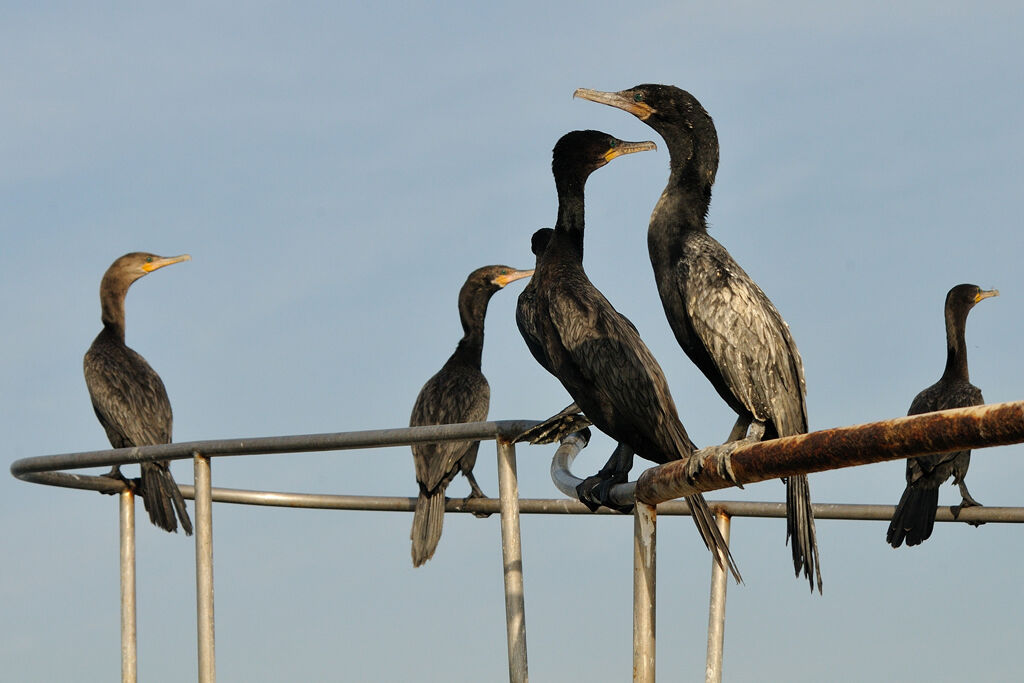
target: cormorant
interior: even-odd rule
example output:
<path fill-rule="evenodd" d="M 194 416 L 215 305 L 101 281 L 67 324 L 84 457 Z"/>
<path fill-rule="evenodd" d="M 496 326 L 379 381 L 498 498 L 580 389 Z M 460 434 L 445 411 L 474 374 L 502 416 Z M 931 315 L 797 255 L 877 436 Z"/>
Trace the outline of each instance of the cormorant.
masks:
<path fill-rule="evenodd" d="M 556 442 L 573 433 L 579 432 L 587 443 L 590 438 L 590 420 L 582 414 L 578 405 L 574 402 L 555 415 L 524 432 L 516 438 L 516 442 L 525 441 L 536 445 Z M 520 294 L 517 306 L 517 323 L 525 339 L 538 339 L 535 322 L 532 317 L 535 312 L 535 291 L 531 280 Z M 535 232 L 531 239 L 531 250 L 538 265 L 554 232 L 552 228 L 542 228 Z M 544 361 L 535 355 L 538 361 L 543 365 Z"/>
<path fill-rule="evenodd" d="M 970 461 L 970 449 L 911 458 L 907 459 L 906 474 L 907 486 L 898 504 L 888 529 L 886 539 L 895 549 L 905 541 L 908 546 L 918 545 L 931 536 L 938 502 L 938 487 L 951 476 L 961 492 L 962 504 L 953 508 L 954 515 L 958 514 L 961 508 L 980 505 L 970 494 L 964 481 Z M 912 415 L 948 409 L 984 404 L 981 390 L 970 383 L 965 338 L 966 319 L 971 309 L 981 300 L 999 295 L 997 290 L 982 290 L 974 284 L 961 284 L 950 289 L 946 296 L 944 309 L 947 347 L 947 359 L 945 369 L 939 381 L 916 395 L 907 414 Z"/>
<path fill-rule="evenodd" d="M 529 348 L 539 363 L 559 380 L 592 424 L 620 443 L 600 473 L 581 484 L 580 499 L 590 505 L 601 501 L 611 484 L 626 480 L 634 453 L 658 463 L 691 457 L 694 448 L 680 420 L 664 374 L 631 322 L 615 309 L 588 278 L 583 268 L 584 208 L 584 184 L 591 173 L 620 155 L 657 148 L 651 142 L 629 143 L 597 131 L 572 131 L 561 138 L 554 147 L 552 165 L 558 198 L 558 216 L 554 232 L 534 235 L 534 245 L 549 238 L 531 281 L 517 303 L 517 322 Z M 686 497 L 701 537 L 723 567 L 727 564 L 739 582 L 740 576 L 703 496 L 697 495 Z"/>
<path fill-rule="evenodd" d="M 471 273 L 460 290 L 458 304 L 464 334 L 455 351 L 441 369 L 425 383 L 416 400 L 410 420 L 410 426 L 440 425 L 483 421 L 487 418 L 490 392 L 488 383 L 481 371 L 485 313 L 491 296 L 511 282 L 531 275 L 533 271 L 520 271 L 501 264 L 479 268 Z M 471 472 L 476 460 L 479 441 L 444 442 L 415 444 L 411 446 L 419 490 L 411 532 L 413 565 L 419 567 L 433 556 L 442 532 L 446 488 L 460 470 L 469 482 L 472 490 L 470 497 L 485 497 Z"/>
<path fill-rule="evenodd" d="M 157 269 L 191 259 L 189 255 L 164 258 L 152 254 L 136 252 L 127 254 L 114 261 L 102 278 L 100 289 L 103 328 L 84 356 L 84 374 L 94 410 L 114 448 L 171 443 L 172 411 L 163 382 L 144 358 L 125 344 L 125 295 L 134 281 Z M 138 492 L 153 524 L 167 531 L 177 532 L 176 513 L 186 534 L 191 535 L 192 527 L 183 498 L 173 478 L 167 461 L 141 463 L 141 479 Z M 124 479 L 116 465 L 107 476 Z"/>
<path fill-rule="evenodd" d="M 693 95 L 674 86 L 644 84 L 617 93 L 578 89 L 573 95 L 631 112 L 664 137 L 670 156 L 670 178 L 652 213 L 648 234 L 649 253 L 666 316 L 680 345 L 739 417 L 727 441 L 749 441 L 805 433 L 808 427 L 802 362 L 789 328 L 771 301 L 723 247 L 707 233 L 706 219 L 719 159 L 719 145 L 713 120 Z M 822 587 L 813 514 L 806 474 L 787 478 L 787 543 L 792 535 L 792 556 L 797 577 L 803 569 L 813 592 L 816 575 L 819 593 Z"/>

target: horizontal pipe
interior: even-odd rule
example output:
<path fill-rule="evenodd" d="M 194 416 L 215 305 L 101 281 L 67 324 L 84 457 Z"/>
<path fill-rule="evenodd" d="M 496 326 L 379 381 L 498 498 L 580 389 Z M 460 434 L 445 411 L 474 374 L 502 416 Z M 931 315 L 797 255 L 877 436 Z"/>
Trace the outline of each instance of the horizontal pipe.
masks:
<path fill-rule="evenodd" d="M 637 479 L 636 498 L 652 505 L 692 494 L 793 475 L 817 472 L 929 454 L 1024 442 L 1024 400 L 935 412 L 849 427 L 843 427 L 765 441 L 738 447 L 730 454 L 731 478 L 714 462 L 722 447 L 707 447 L 694 454 L 701 462 L 700 470 L 694 475 L 689 474 L 690 463 L 684 460 L 674 461 L 648 469 Z"/>
<path fill-rule="evenodd" d="M 510 441 L 539 422 L 527 420 L 515 420 L 358 431 L 287 436 L 228 439 L 186 442 L 25 458 L 15 461 L 10 468 L 13 475 L 21 480 L 27 474 L 91 467 L 103 467 L 161 460 L 191 459 L 195 452 L 202 452 L 206 457 L 311 452 L 397 446 L 437 441 L 495 439 Z"/>
<path fill-rule="evenodd" d="M 212 488 L 212 501 L 222 503 L 277 507 L 398 512 L 413 512 L 417 499 L 406 497 L 312 494 L 222 488 Z M 894 511 L 893 505 L 841 504 L 812 504 L 816 519 L 889 521 Z M 954 520 L 949 507 L 940 505 L 935 521 L 946 522 L 958 521 L 966 522 L 1024 523 L 1024 507 L 969 507 L 962 510 L 958 520 Z M 784 503 L 778 502 L 708 500 L 708 504 L 713 511 L 721 510 L 733 517 L 781 518 L 786 516 Z M 526 514 L 545 514 L 568 515 L 580 514 L 621 515 L 617 512 L 602 507 L 595 514 L 577 500 L 524 498 L 520 502 L 520 512 Z M 500 513 L 499 501 L 495 498 L 455 499 L 446 500 L 446 513 Z M 659 504 L 657 514 L 671 516 L 690 515 L 686 501 L 674 500 Z M 184 498 L 194 499 L 194 486 L 180 485 Z M 105 478 L 74 475 L 76 481 L 95 479 L 104 482 Z M 44 474 L 37 477 L 60 477 L 62 474 Z"/>

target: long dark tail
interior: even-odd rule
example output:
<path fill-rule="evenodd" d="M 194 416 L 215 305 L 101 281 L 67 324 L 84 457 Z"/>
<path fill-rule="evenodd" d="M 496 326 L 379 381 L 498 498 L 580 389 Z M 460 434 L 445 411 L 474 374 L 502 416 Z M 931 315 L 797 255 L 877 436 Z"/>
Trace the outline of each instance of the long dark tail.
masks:
<path fill-rule="evenodd" d="M 820 569 L 820 560 L 816 537 L 815 522 L 811 505 L 808 479 L 806 475 L 797 475 L 786 478 L 787 544 L 792 539 L 791 548 L 796 577 L 800 577 L 801 569 L 809 582 L 813 594 L 816 577 L 818 592 L 822 593 L 822 581 Z"/>
<path fill-rule="evenodd" d="M 167 462 L 141 463 L 141 482 L 140 493 L 151 522 L 156 526 L 170 532 L 177 532 L 179 518 L 186 535 L 191 535 L 193 530 L 184 499 L 171 473 Z"/>
<path fill-rule="evenodd" d="M 411 552 L 414 567 L 419 567 L 433 556 L 441 536 L 445 507 L 445 487 L 440 487 L 430 495 L 421 490 L 417 500 L 410 537 L 412 541 Z"/>
<path fill-rule="evenodd" d="M 692 517 L 705 544 L 715 557 L 716 561 L 723 569 L 727 567 L 734 577 L 737 583 L 742 583 L 742 578 L 735 564 L 727 543 L 715 523 L 714 516 L 709 508 L 705 499 L 701 494 L 685 497 L 690 508 Z"/>
<path fill-rule="evenodd" d="M 910 486 L 908 484 L 898 504 L 888 529 L 886 540 L 896 549 L 905 541 L 907 546 L 918 545 L 929 538 L 933 529 L 938 502 L 938 487 Z"/>

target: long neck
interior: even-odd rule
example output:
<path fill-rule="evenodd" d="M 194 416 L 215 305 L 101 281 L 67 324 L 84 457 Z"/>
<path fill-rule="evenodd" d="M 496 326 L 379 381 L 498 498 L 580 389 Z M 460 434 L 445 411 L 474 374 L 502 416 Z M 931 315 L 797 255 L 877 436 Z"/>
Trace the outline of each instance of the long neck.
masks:
<path fill-rule="evenodd" d="M 670 175 L 666 186 L 652 214 L 650 230 L 676 233 L 687 230 L 707 230 L 706 220 L 711 198 L 711 189 L 717 165 L 717 155 L 711 150 L 702 150 L 698 153 L 710 157 L 705 159 L 699 156 L 693 141 L 682 137 L 675 129 L 659 130 L 665 140 L 670 156 Z"/>
<path fill-rule="evenodd" d="M 945 370 L 943 374 L 943 379 L 961 379 L 969 382 L 969 376 L 965 332 L 968 309 L 952 309 L 946 308 L 945 315 L 947 346 L 947 360 Z"/>
<path fill-rule="evenodd" d="M 457 358 L 462 362 L 480 368 L 482 360 L 482 353 L 484 338 L 484 323 L 489 297 L 471 296 L 460 302 L 460 317 L 464 331 L 463 335 L 452 358 Z"/>
<path fill-rule="evenodd" d="M 100 293 L 102 314 L 101 318 L 105 328 L 115 334 L 120 341 L 124 342 L 125 336 L 125 297 L 130 284 L 114 279 L 109 279 L 105 277 L 101 283 L 101 289 Z"/>
<path fill-rule="evenodd" d="M 556 177 L 556 187 L 558 195 L 558 213 L 555 231 L 565 237 L 559 242 L 570 245 L 576 254 L 582 262 L 585 223 L 584 204 L 584 192 L 585 178 L 579 179 L 572 177 Z"/>

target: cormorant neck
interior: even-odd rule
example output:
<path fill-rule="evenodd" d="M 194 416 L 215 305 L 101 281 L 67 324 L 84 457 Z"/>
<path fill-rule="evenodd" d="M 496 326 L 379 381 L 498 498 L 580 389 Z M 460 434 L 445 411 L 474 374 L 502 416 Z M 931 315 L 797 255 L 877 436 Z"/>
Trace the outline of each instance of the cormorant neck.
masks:
<path fill-rule="evenodd" d="M 708 230 L 708 209 L 711 205 L 711 185 L 699 179 L 695 170 L 688 161 L 681 162 L 673 155 L 669 180 L 651 215 L 651 225 L 670 227 L 675 230 Z"/>
<path fill-rule="evenodd" d="M 481 366 L 484 337 L 484 321 L 490 296 L 482 296 L 483 292 L 474 292 L 475 296 L 463 297 L 460 301 L 460 317 L 464 331 L 464 335 L 460 341 L 453 357 L 457 357 L 462 361 L 478 368 Z"/>
<path fill-rule="evenodd" d="M 584 204 L 584 192 L 585 178 L 581 180 L 556 178 L 556 183 L 558 195 L 558 214 L 555 229 L 556 233 L 561 233 L 569 238 L 568 242 L 576 251 L 580 260 L 582 260 L 585 223 Z"/>
<path fill-rule="evenodd" d="M 704 149 L 701 143 L 683 134 L 673 126 L 658 130 L 665 141 L 670 155 L 670 175 L 666 186 L 652 214 L 651 226 L 677 231 L 686 230 L 707 230 L 706 219 L 711 199 L 711 191 L 717 169 L 717 152 L 713 149 Z"/>
<path fill-rule="evenodd" d="M 125 299 L 129 284 L 123 284 L 118 281 L 105 279 L 101 284 L 101 307 L 102 311 L 101 318 L 105 328 L 109 330 L 123 343 L 125 338 Z"/>
<path fill-rule="evenodd" d="M 947 309 L 945 313 L 947 344 L 947 360 L 945 370 L 943 374 L 943 379 L 960 379 L 969 382 L 969 376 L 965 335 L 966 321 L 968 310 L 958 309 L 951 310 Z"/>

